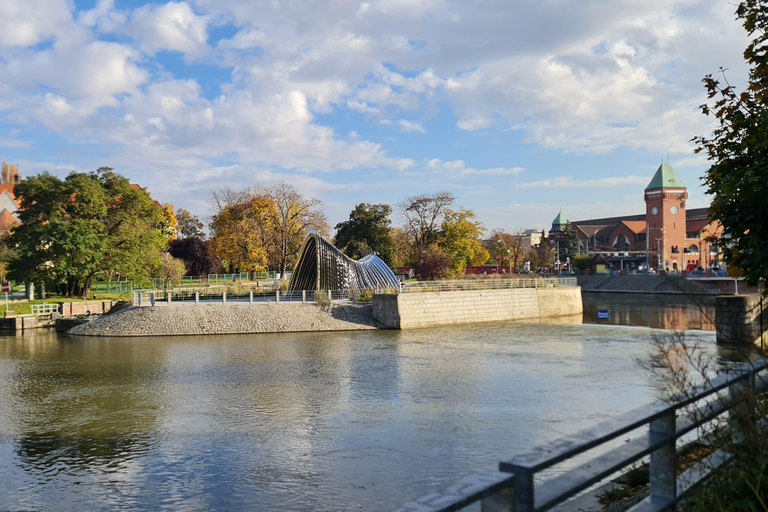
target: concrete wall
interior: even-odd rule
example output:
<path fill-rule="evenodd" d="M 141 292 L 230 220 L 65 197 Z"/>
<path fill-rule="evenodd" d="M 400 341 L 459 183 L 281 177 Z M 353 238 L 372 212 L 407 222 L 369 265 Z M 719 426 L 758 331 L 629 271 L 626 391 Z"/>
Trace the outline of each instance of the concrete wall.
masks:
<path fill-rule="evenodd" d="M 538 320 L 544 318 L 579 315 L 583 312 L 580 287 L 565 288 L 493 290 L 419 293 L 392 295 L 383 294 L 373 296 L 373 314 L 375 319 L 388 328 L 403 329 L 485 322 L 516 320 Z"/>
<path fill-rule="evenodd" d="M 107 313 L 117 301 L 107 300 L 109 301 L 90 301 L 68 302 L 59 302 L 59 310 L 63 316 L 69 316 Z"/>
<path fill-rule="evenodd" d="M 760 326 L 761 302 L 760 295 L 740 295 L 738 296 L 717 296 L 716 301 L 716 339 L 718 343 L 750 343 L 759 342 L 761 334 Z M 763 328 L 768 328 L 768 300 L 763 304 Z M 768 341 L 768 335 L 765 340 Z"/>

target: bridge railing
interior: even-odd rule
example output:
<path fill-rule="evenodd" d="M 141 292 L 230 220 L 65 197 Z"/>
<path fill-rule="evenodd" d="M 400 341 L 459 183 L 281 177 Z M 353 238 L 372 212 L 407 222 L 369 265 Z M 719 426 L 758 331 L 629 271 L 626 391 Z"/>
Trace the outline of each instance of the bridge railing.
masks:
<path fill-rule="evenodd" d="M 493 290 L 524 288 L 577 287 L 577 277 L 565 277 L 563 278 L 523 278 L 501 279 L 476 279 L 406 282 L 401 284 L 401 293 L 447 292 L 454 291 Z"/>
<path fill-rule="evenodd" d="M 432 493 L 402 506 L 397 512 L 445 512 L 459 510 L 481 501 L 483 512 L 502 511 L 529 512 L 549 510 L 595 484 L 645 458 L 650 457 L 650 495 L 629 510 L 646 512 L 667 510 L 732 457 L 728 452 L 717 450 L 681 474 L 677 474 L 676 442 L 696 429 L 715 427 L 724 414 L 740 404 L 754 407 L 753 396 L 768 389 L 767 360 L 761 360 L 715 378 L 678 397 L 673 403 L 657 402 L 641 407 L 588 429 L 500 462 L 499 470 L 475 474 L 460 480 L 444 491 Z M 557 476 L 541 482 L 537 475 L 575 458 L 592 457 L 588 461 L 559 472 Z M 621 437 L 643 427 L 648 431 L 630 441 L 611 447 Z"/>
<path fill-rule="evenodd" d="M 181 288 L 170 291 L 159 289 L 151 289 L 135 290 L 132 294 L 132 305 L 137 306 L 151 306 L 154 297 L 154 305 L 168 305 L 169 294 L 171 304 L 188 303 L 194 303 L 196 293 L 198 301 L 208 303 L 217 302 L 221 303 L 276 302 L 316 302 L 315 290 L 306 290 L 285 292 L 273 289 L 267 289 L 255 287 L 241 287 L 233 292 L 231 288 L 223 287 Z M 323 299 L 327 297 L 334 301 L 345 300 L 352 300 L 353 296 L 349 290 L 322 290 Z"/>

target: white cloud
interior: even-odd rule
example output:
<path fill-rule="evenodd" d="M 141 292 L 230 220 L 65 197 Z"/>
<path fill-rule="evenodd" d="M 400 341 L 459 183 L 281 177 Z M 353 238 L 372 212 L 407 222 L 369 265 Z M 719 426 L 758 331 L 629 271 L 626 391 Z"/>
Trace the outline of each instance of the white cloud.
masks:
<path fill-rule="evenodd" d="M 630 185 L 646 185 L 651 181 L 651 176 L 643 176 L 633 175 L 629 176 L 611 177 L 579 181 L 575 181 L 572 177 L 568 176 L 542 180 L 534 182 L 523 183 L 515 185 L 515 188 L 521 189 L 538 188 L 570 188 L 593 187 L 612 187 Z"/>
<path fill-rule="evenodd" d="M 171 2 L 163 5 L 155 6 L 149 4 L 136 9 L 133 13 L 127 31 L 139 44 L 143 51 L 152 54 L 161 50 L 177 51 L 194 58 L 200 56 L 208 50 L 207 43 L 207 17 L 195 14 L 187 2 Z"/>
<path fill-rule="evenodd" d="M 409 132 L 417 131 L 421 133 L 427 133 L 427 132 L 420 123 L 413 122 L 403 119 L 401 119 L 397 122 L 404 131 Z"/>

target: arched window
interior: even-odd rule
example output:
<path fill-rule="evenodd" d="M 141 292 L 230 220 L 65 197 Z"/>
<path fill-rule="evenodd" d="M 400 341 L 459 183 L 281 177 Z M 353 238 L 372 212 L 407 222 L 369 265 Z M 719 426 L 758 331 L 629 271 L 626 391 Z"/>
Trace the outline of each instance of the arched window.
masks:
<path fill-rule="evenodd" d="M 691 254 L 698 254 L 699 250 L 699 249 L 698 245 L 694 244 L 691 244 L 688 249 L 688 253 Z"/>

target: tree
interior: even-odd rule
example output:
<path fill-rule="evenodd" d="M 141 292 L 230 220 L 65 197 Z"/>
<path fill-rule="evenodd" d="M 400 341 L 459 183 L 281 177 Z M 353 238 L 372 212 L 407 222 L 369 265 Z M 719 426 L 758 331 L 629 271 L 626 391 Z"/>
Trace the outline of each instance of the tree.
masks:
<path fill-rule="evenodd" d="M 21 181 L 22 176 L 17 166 L 8 163 L 3 160 L 2 167 L 2 184 L 13 184 L 17 183 Z"/>
<path fill-rule="evenodd" d="M 410 236 L 416 251 L 419 267 L 422 266 L 425 248 L 437 241 L 438 233 L 446 210 L 452 205 L 456 198 L 449 192 L 438 192 L 431 195 L 421 195 L 409 197 L 402 202 L 396 205 L 405 222 L 404 230 Z"/>
<path fill-rule="evenodd" d="M 455 275 L 462 275 L 467 265 L 473 266 L 482 265 L 488 261 L 489 253 L 480 243 L 480 237 L 482 233 L 482 223 L 474 221 L 475 215 L 473 211 L 461 208 L 457 211 L 446 209 L 444 221 L 441 225 L 438 245 L 447 252 L 450 257 L 452 270 Z"/>
<path fill-rule="evenodd" d="M 499 229 L 495 230 L 491 233 L 490 240 L 492 240 L 489 251 L 491 259 L 495 261 L 499 261 L 501 265 L 516 268 L 521 268 L 526 258 L 525 232 L 524 228 L 516 228 L 514 235 Z"/>
<path fill-rule="evenodd" d="M 72 172 L 64 181 L 46 172 L 22 181 L 15 186 L 14 193 L 20 201 L 20 225 L 14 227 L 8 241 L 9 246 L 15 249 L 15 256 L 9 261 L 9 277 L 14 280 L 39 282 L 68 296 L 88 294 L 92 282 L 97 274 L 115 273 L 131 279 L 146 279 L 150 272 L 143 260 L 142 254 L 160 252 L 165 248 L 165 239 L 160 229 L 163 222 L 161 211 L 144 190 L 132 188 L 127 179 L 115 173 L 109 168 L 101 168 L 91 174 Z"/>
<path fill-rule="evenodd" d="M 264 196 L 249 195 L 245 201 L 225 206 L 218 214 L 214 215 L 211 227 L 213 234 L 210 244 L 211 249 L 215 256 L 228 262 L 230 272 L 241 271 L 263 271 L 267 267 L 269 247 L 272 242 L 276 205 L 274 201 Z"/>
<path fill-rule="evenodd" d="M 175 217 L 173 205 L 169 203 L 164 203 L 161 208 L 162 222 L 161 231 L 166 238 L 167 241 L 169 242 L 177 238 L 178 232 L 178 225 L 176 217 Z"/>
<path fill-rule="evenodd" d="M 194 238 L 205 239 L 206 236 L 203 230 L 204 225 L 199 218 L 187 210 L 182 208 L 178 208 L 175 215 L 177 223 L 178 233 L 178 238 L 184 239 L 189 238 Z"/>
<path fill-rule="evenodd" d="M 368 254 L 375 253 L 391 267 L 393 265 L 395 248 L 394 243 L 389 235 L 390 216 L 392 209 L 388 204 L 375 204 L 359 203 L 350 214 L 349 219 L 336 225 L 335 245 L 347 255 L 353 258 L 358 259 Z"/>
<path fill-rule="evenodd" d="M 220 261 L 215 257 L 211 251 L 208 243 L 198 237 L 189 237 L 170 241 L 168 251 L 170 255 L 183 261 L 189 274 L 195 276 L 202 276 L 211 273 L 217 273 L 221 265 Z"/>
<path fill-rule="evenodd" d="M 274 256 L 270 259 L 279 267 L 281 275 L 285 275 L 289 262 L 293 262 L 297 255 L 304 240 L 311 230 L 323 236 L 328 236 L 329 227 L 327 218 L 321 209 L 323 203 L 318 199 L 304 196 L 292 185 L 282 182 L 270 187 L 261 187 L 257 189 L 258 193 L 274 202 L 272 234 L 274 241 Z"/>
<path fill-rule="evenodd" d="M 708 193 L 714 197 L 709 212 L 710 218 L 723 224 L 725 238 L 732 243 L 722 251 L 727 264 L 740 268 L 747 282 L 753 286 L 768 276 L 768 209 L 764 204 L 768 192 L 768 8 L 763 0 L 745 0 L 740 3 L 735 13 L 752 39 L 743 55 L 750 67 L 748 84 L 745 90 L 739 93 L 728 82 L 723 72 L 723 83 L 709 74 L 703 80 L 708 96 L 708 102 L 700 106 L 703 114 L 716 117 L 717 125 L 710 137 L 695 137 L 696 153 L 704 152 L 712 163 L 704 178 Z"/>
<path fill-rule="evenodd" d="M 165 279 L 166 285 L 166 290 L 170 289 L 175 285 L 179 285 L 187 270 L 183 261 L 172 256 L 168 252 L 163 252 L 158 259 L 158 264 L 155 270 L 156 276 Z"/>
<path fill-rule="evenodd" d="M 451 257 L 448 252 L 437 244 L 433 243 L 426 248 L 422 256 L 422 262 L 419 268 L 419 278 L 423 280 L 435 280 L 442 279 L 452 264 Z"/>
<path fill-rule="evenodd" d="M 568 259 L 573 260 L 578 255 L 579 241 L 576 230 L 569 221 L 563 228 L 563 237 L 557 242 L 559 251 L 559 257 L 561 262 L 565 262 Z"/>
<path fill-rule="evenodd" d="M 413 245 L 409 235 L 403 230 L 396 227 L 389 228 L 389 237 L 393 247 L 393 255 L 392 268 L 411 266 L 417 265 L 417 257 L 415 254 Z"/>
<path fill-rule="evenodd" d="M 547 267 L 551 265 L 553 260 L 553 252 L 550 248 L 548 238 L 542 230 L 542 236 L 539 245 L 531 248 L 528 254 L 528 258 L 531 262 L 532 269 L 537 269 Z"/>

